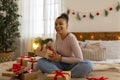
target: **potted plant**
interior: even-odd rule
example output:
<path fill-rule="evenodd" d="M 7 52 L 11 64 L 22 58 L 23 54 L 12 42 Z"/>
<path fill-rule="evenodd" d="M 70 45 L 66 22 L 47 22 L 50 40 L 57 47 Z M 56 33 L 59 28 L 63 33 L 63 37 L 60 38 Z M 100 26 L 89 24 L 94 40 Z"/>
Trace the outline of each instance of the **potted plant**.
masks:
<path fill-rule="evenodd" d="M 13 60 L 9 58 L 12 56 L 13 58 L 13 54 L 16 49 L 16 45 L 15 44 L 17 40 L 17 38 L 18 40 L 20 36 L 19 27 L 20 23 L 18 19 L 20 16 L 17 12 L 18 12 L 18 9 L 17 0 L 0 0 L 0 62 L 2 62 L 11 60 Z M 10 59 L 8 59 L 4 56 L 6 56 Z M 9 57 L 7 56 L 10 55 Z"/>

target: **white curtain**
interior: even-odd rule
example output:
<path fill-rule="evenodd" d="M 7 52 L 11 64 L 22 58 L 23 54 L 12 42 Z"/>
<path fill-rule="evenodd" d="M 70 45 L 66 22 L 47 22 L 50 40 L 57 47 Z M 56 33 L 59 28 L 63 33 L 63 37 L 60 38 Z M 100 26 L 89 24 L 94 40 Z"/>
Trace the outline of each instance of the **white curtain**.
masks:
<path fill-rule="evenodd" d="M 27 55 L 28 52 L 32 50 L 32 41 L 34 38 L 39 36 L 44 37 L 54 37 L 55 33 L 54 24 L 55 18 L 60 15 L 61 11 L 61 0 L 20 0 L 18 1 L 19 5 L 19 13 L 23 16 L 20 19 L 21 24 L 20 29 L 21 35 L 20 42 L 20 46 L 18 51 L 20 54 L 21 55 Z"/>

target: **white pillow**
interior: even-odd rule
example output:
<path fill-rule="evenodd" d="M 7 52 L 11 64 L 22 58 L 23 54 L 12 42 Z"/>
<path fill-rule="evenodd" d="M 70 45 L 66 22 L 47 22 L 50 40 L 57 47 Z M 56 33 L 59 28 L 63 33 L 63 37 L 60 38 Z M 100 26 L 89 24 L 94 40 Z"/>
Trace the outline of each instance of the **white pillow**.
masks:
<path fill-rule="evenodd" d="M 98 43 L 99 42 L 102 47 L 106 48 L 106 58 L 109 59 L 116 59 L 120 58 L 120 40 L 112 41 L 105 41 L 91 40 L 87 40 L 85 41 L 90 43 L 88 44 L 96 43 L 97 42 Z"/>
<path fill-rule="evenodd" d="M 89 60 L 98 61 L 102 61 L 106 60 L 106 49 L 104 48 L 99 48 L 101 47 L 98 48 L 94 47 L 96 48 L 91 47 L 93 48 L 88 47 L 90 48 L 82 48 L 83 56 L 84 59 L 87 60 L 85 59 Z"/>
<path fill-rule="evenodd" d="M 85 48 L 87 44 L 87 42 L 82 41 L 78 41 L 79 44 L 81 48 Z"/>

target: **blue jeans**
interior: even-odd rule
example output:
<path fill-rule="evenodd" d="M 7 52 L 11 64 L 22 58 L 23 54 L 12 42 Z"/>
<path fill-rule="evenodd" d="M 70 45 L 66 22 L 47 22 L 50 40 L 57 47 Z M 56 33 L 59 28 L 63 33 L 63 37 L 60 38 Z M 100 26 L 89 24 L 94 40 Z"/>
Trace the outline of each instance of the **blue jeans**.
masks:
<path fill-rule="evenodd" d="M 61 62 L 53 62 L 46 60 L 48 59 L 42 58 L 38 60 L 38 65 L 37 63 L 38 70 L 39 68 L 42 72 L 47 73 L 49 73 L 56 70 L 67 71 L 71 71 L 71 77 L 74 78 L 82 78 L 86 77 L 86 75 L 90 73 L 92 70 L 93 72 L 93 63 L 92 65 L 91 61 L 85 60 L 87 61 L 80 61 L 79 63 L 75 64 L 69 64 Z"/>

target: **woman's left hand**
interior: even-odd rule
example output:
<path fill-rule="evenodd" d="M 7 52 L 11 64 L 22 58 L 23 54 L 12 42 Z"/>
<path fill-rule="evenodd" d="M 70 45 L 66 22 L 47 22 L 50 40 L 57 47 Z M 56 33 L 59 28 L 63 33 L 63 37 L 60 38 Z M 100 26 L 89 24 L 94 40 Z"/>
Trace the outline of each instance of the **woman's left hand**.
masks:
<path fill-rule="evenodd" d="M 48 61 L 49 60 L 54 62 L 58 62 L 61 61 L 62 58 L 61 55 L 60 55 L 56 53 L 55 55 L 49 55 Z"/>

